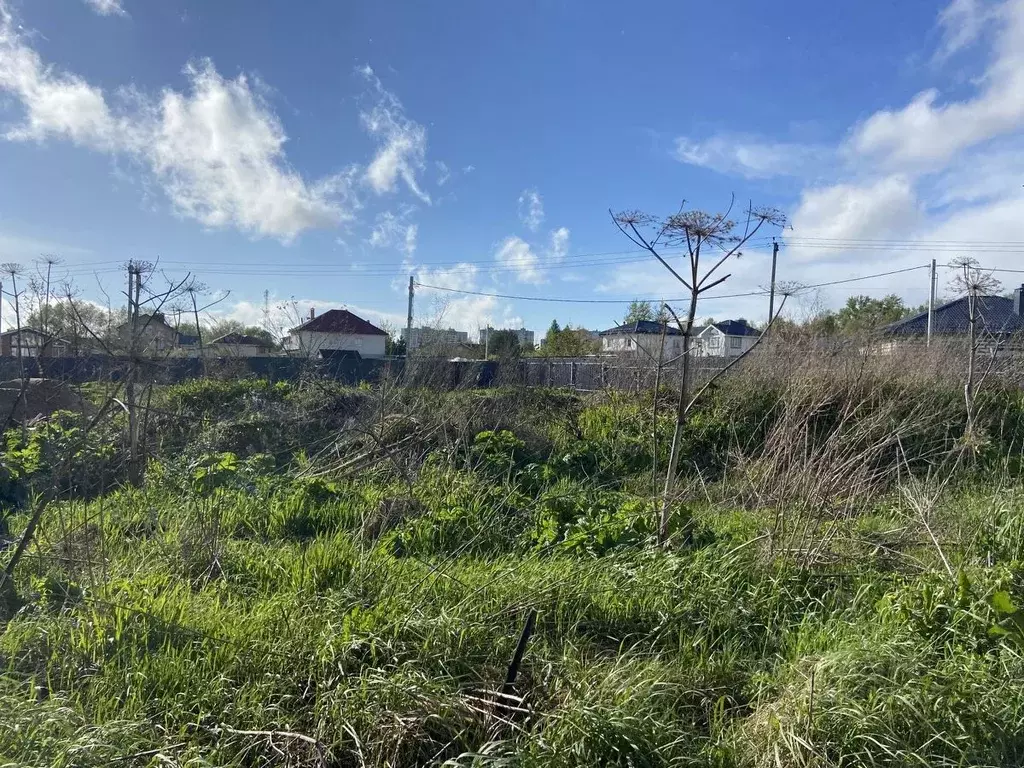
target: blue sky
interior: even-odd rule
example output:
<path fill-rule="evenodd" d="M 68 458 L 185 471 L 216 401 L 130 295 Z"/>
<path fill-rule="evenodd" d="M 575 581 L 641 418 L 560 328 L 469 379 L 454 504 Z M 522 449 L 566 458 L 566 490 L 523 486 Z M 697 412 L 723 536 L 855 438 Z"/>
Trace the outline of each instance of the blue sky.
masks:
<path fill-rule="evenodd" d="M 403 325 L 408 274 L 428 284 L 485 294 L 607 300 L 681 296 L 661 266 L 637 253 L 608 220 L 608 207 L 671 213 L 681 201 L 717 211 L 731 196 L 785 209 L 793 226 L 781 234 L 780 277 L 812 285 L 972 255 L 993 268 L 1024 268 L 1024 0 L 956 0 L 943 9 L 925 1 L 826 3 L 534 2 L 362 3 L 162 0 L 0 0 L 0 258 L 28 264 L 41 253 L 57 253 L 83 296 L 97 300 L 121 286 L 119 268 L 129 257 L 157 260 L 169 274 L 195 273 L 215 291 L 232 291 L 216 312 L 258 323 L 265 289 L 274 307 L 294 298 L 295 312 L 345 305 L 370 319 Z M 600 329 L 616 323 L 625 309 L 619 304 L 546 303 L 421 289 L 416 320 L 472 330 L 485 322 L 544 330 L 552 318 Z M 788 307 L 794 315 L 841 303 L 853 293 L 900 293 L 916 305 L 927 296 L 927 275 L 921 270 L 805 292 Z M 768 241 L 759 240 L 736 265 L 718 294 L 755 292 L 766 284 Z M 703 316 L 764 318 L 763 295 L 706 300 Z M 998 273 L 1010 288 L 1022 274 Z"/>

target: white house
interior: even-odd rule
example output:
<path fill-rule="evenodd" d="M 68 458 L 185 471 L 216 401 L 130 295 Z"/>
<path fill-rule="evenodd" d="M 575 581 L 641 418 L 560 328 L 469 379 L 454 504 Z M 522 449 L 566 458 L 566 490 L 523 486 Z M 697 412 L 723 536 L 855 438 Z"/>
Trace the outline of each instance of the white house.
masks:
<path fill-rule="evenodd" d="M 761 332 L 742 321 L 734 321 L 730 320 L 711 324 L 696 330 L 694 353 L 699 356 L 720 357 L 736 357 L 742 354 L 754 345 Z"/>
<path fill-rule="evenodd" d="M 269 356 L 273 350 L 273 346 L 265 340 L 255 336 L 238 333 L 229 333 L 213 340 L 206 345 L 204 350 L 209 356 L 224 357 L 236 357 L 241 358 Z"/>
<path fill-rule="evenodd" d="M 386 332 L 346 310 L 333 309 L 317 316 L 312 308 L 308 321 L 290 331 L 284 342 L 284 347 L 289 353 L 298 355 L 328 357 L 346 353 L 365 358 L 380 358 L 385 356 Z"/>
<path fill-rule="evenodd" d="M 638 354 L 645 358 L 658 359 L 659 355 L 665 360 L 682 354 L 683 336 L 677 327 L 652 321 L 637 321 L 600 332 L 603 353 L 612 354 Z M 664 346 L 662 349 L 662 335 L 664 331 Z"/>

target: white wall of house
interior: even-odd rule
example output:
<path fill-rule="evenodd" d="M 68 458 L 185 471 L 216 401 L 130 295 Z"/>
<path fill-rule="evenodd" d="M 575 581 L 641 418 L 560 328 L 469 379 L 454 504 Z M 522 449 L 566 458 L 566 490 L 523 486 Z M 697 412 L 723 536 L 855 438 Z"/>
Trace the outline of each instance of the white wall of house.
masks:
<path fill-rule="evenodd" d="M 658 359 L 661 346 L 661 334 L 613 334 L 601 336 L 602 344 L 602 352 L 617 354 L 638 354 L 646 358 Z M 667 359 L 682 354 L 682 337 L 677 335 L 665 335 L 663 357 Z M 645 349 L 648 354 L 643 354 Z"/>
<path fill-rule="evenodd" d="M 363 358 L 385 357 L 385 335 L 331 333 L 299 330 L 292 333 L 286 337 L 284 345 L 286 350 L 303 355 L 314 356 L 322 350 L 329 351 L 337 351 L 342 350 L 358 352 Z"/>
<path fill-rule="evenodd" d="M 235 357 L 239 358 L 258 357 L 264 357 L 270 354 L 267 348 L 258 345 L 240 344 L 232 344 L 216 343 L 205 347 L 204 353 L 210 356 L 219 357 Z"/>
<path fill-rule="evenodd" d="M 696 340 L 695 354 L 699 356 L 724 357 L 729 358 L 741 355 L 755 344 L 758 336 L 742 336 L 726 335 L 712 325 L 699 334 Z"/>

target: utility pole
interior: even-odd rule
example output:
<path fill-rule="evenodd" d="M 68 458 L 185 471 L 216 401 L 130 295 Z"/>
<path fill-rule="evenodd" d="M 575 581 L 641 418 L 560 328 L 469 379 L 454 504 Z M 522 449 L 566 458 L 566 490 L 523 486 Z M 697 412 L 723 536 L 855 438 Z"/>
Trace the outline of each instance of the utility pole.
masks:
<path fill-rule="evenodd" d="M 773 236 L 773 245 L 771 273 L 770 292 L 769 309 L 768 322 L 771 323 L 774 317 L 774 310 L 776 283 L 776 278 L 777 258 L 779 250 L 779 244 Z"/>
<path fill-rule="evenodd" d="M 933 318 L 936 289 L 936 259 L 932 259 L 930 267 L 930 286 L 928 308 L 926 339 L 926 346 L 930 346 L 933 327 Z"/>
<path fill-rule="evenodd" d="M 409 279 L 408 296 L 408 305 L 406 343 L 406 360 L 410 358 L 412 335 L 413 322 L 414 300 L 415 287 L 414 276 L 410 275 Z"/>

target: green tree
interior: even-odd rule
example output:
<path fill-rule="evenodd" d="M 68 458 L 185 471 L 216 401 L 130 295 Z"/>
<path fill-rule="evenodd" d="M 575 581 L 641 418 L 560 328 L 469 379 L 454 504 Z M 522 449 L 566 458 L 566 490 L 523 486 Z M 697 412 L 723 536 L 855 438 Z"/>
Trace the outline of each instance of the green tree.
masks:
<path fill-rule="evenodd" d="M 623 322 L 623 324 L 630 324 L 642 321 L 653 321 L 655 318 L 655 313 L 650 302 L 647 301 L 633 300 L 630 304 Z"/>
<path fill-rule="evenodd" d="M 501 360 L 513 359 L 519 357 L 521 352 L 520 348 L 519 339 L 516 333 L 511 330 L 496 330 L 491 332 L 489 343 L 489 354 Z"/>
<path fill-rule="evenodd" d="M 562 331 L 556 319 L 552 321 L 552 322 L 542 342 L 542 347 L 551 348 L 555 346 Z"/>
<path fill-rule="evenodd" d="M 850 297 L 845 304 L 835 315 L 836 328 L 842 333 L 848 334 L 876 330 L 890 323 L 895 322 L 906 316 L 907 308 L 901 298 L 893 293 L 881 299 L 877 299 L 864 295 Z"/>
<path fill-rule="evenodd" d="M 549 329 L 538 351 L 538 356 L 549 357 L 580 357 L 594 354 L 599 350 L 600 344 L 591 337 L 590 332 L 582 328 L 567 326 L 561 329 L 555 320 Z"/>
<path fill-rule="evenodd" d="M 75 353 L 98 345 L 95 338 L 106 339 L 109 335 L 112 327 L 125 319 L 123 311 L 110 313 L 104 308 L 88 302 L 72 299 L 73 305 L 66 298 L 50 303 L 46 320 L 48 332 L 68 342 Z M 42 329 L 43 319 L 41 308 L 32 312 L 26 320 L 26 326 Z"/>

